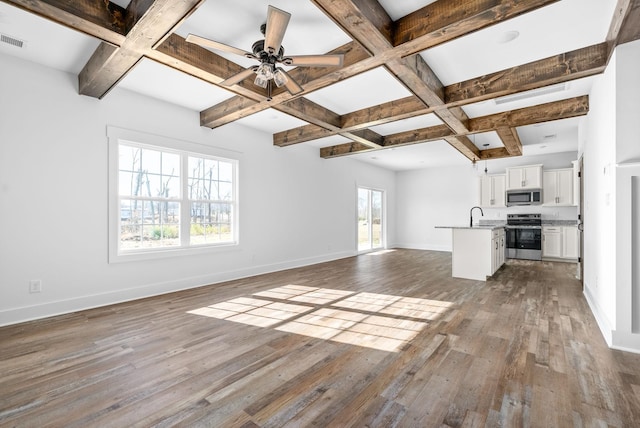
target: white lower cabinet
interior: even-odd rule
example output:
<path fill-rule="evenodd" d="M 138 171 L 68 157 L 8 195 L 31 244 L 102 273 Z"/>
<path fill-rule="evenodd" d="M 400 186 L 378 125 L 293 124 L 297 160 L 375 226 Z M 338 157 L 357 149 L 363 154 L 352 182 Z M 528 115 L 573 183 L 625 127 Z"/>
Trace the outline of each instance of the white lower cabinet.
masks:
<path fill-rule="evenodd" d="M 503 228 L 498 228 L 494 229 L 488 228 L 475 227 L 471 228 L 453 228 L 452 269 L 452 277 L 463 278 L 485 281 L 487 277 L 493 275 L 504 263 L 504 257 L 505 233 Z"/>
<path fill-rule="evenodd" d="M 505 260 L 505 233 L 504 229 L 501 229 L 492 231 L 492 261 L 491 259 L 492 267 L 491 272 L 492 275 L 504 264 Z"/>
<path fill-rule="evenodd" d="M 579 256 L 579 234 L 577 226 L 543 226 L 542 233 L 542 258 L 568 259 L 577 260 Z"/>
<path fill-rule="evenodd" d="M 580 246 L 580 236 L 579 231 L 577 226 L 564 226 L 563 229 L 563 250 L 562 257 L 568 259 L 573 259 L 577 260 L 579 258 Z"/>

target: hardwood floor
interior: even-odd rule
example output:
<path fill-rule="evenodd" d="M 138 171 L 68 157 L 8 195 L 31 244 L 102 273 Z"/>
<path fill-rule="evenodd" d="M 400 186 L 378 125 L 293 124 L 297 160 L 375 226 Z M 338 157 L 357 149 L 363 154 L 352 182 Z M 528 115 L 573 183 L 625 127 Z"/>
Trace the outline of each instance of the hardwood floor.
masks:
<path fill-rule="evenodd" d="M 375 255 L 366 255 L 12 326 L 0 328 L 0 425 L 27 427 L 93 427 L 154 426 L 260 427 L 301 426 L 337 427 L 518 426 L 565 427 L 636 426 L 640 417 L 640 356 L 608 349 L 583 298 L 580 285 L 574 278 L 575 265 L 562 263 L 511 261 L 487 282 L 452 279 L 450 254 L 406 249 Z"/>

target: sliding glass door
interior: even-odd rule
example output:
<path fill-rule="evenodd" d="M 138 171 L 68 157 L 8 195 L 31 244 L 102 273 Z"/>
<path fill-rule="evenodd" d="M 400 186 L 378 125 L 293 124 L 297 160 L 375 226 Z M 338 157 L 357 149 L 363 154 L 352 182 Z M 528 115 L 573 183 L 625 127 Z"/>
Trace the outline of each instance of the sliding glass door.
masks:
<path fill-rule="evenodd" d="M 358 231 L 358 252 L 364 252 L 376 249 L 380 249 L 384 247 L 383 213 L 383 193 L 382 191 L 365 188 L 358 188 L 358 221 L 357 225 Z"/>

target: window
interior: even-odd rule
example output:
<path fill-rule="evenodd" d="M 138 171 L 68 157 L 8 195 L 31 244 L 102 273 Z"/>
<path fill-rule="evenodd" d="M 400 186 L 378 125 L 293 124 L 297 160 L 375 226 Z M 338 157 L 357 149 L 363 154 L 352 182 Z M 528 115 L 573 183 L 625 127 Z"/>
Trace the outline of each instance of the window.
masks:
<path fill-rule="evenodd" d="M 358 188 L 358 220 L 357 224 L 358 236 L 358 251 L 361 252 L 384 248 L 383 229 L 383 192 L 366 188 Z"/>
<path fill-rule="evenodd" d="M 160 257 L 237 244 L 237 178 L 238 160 L 217 156 L 211 148 L 109 127 L 110 169 L 110 261 Z"/>

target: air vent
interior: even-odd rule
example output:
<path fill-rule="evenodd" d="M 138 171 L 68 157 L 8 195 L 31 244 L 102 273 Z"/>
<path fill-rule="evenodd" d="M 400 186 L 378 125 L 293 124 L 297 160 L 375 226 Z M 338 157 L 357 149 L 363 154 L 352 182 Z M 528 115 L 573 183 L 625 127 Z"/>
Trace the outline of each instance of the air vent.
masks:
<path fill-rule="evenodd" d="M 23 47 L 25 43 L 24 41 L 4 34 L 0 34 L 0 42 L 2 42 L 16 47 L 21 48 Z"/>
<path fill-rule="evenodd" d="M 540 96 L 564 91 L 569 88 L 569 83 L 561 83 L 528 91 L 505 96 L 498 98 L 494 100 L 496 105 L 499 105 Z"/>

